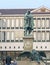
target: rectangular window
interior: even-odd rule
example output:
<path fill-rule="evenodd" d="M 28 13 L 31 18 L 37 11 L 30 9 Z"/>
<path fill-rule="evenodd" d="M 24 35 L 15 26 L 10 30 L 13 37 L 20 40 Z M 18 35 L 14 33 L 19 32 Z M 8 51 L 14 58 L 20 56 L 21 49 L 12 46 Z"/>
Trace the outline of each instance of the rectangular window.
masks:
<path fill-rule="evenodd" d="M 36 20 L 32 21 L 34 22 L 34 28 L 36 28 L 37 27 L 36 22 L 37 24 Z"/>
<path fill-rule="evenodd" d="M 19 19 L 16 19 L 16 28 L 20 27 L 19 26 Z"/>
<path fill-rule="evenodd" d="M 45 41 L 45 32 L 42 32 L 42 41 Z"/>
<path fill-rule="evenodd" d="M 10 20 L 8 18 L 7 23 L 7 28 L 11 27 L 10 26 Z"/>
<path fill-rule="evenodd" d="M 14 32 L 11 32 L 11 40 L 13 43 L 14 39 Z"/>
<path fill-rule="evenodd" d="M 42 28 L 45 28 L 45 20 L 42 20 L 41 22 Z"/>
<path fill-rule="evenodd" d="M 49 28 L 49 20 L 46 20 L 46 28 Z"/>
<path fill-rule="evenodd" d="M 49 32 L 46 32 L 46 41 L 49 41 Z"/>
<path fill-rule="evenodd" d="M 41 39 L 41 32 L 37 32 L 37 39 L 40 43 Z"/>
<path fill-rule="evenodd" d="M 11 28 L 13 29 L 14 28 L 15 20 L 13 18 L 11 21 Z"/>
<path fill-rule="evenodd" d="M 7 42 L 11 41 L 10 40 L 10 32 L 7 32 L 7 36 L 6 34 L 7 38 Z"/>
<path fill-rule="evenodd" d="M 1 35 L 2 42 L 5 42 L 6 38 L 6 33 L 4 32 L 2 32 Z"/>
<path fill-rule="evenodd" d="M 41 21 L 39 20 L 37 20 L 37 27 L 40 28 L 41 26 Z"/>
<path fill-rule="evenodd" d="M 20 19 L 20 27 L 23 27 L 23 24 L 24 20 L 22 19 Z"/>
<path fill-rule="evenodd" d="M 2 24 L 2 28 L 5 29 L 6 27 L 6 23 L 3 19 Z"/>
<path fill-rule="evenodd" d="M 34 41 L 37 41 L 37 33 L 35 32 L 33 33 L 34 39 Z"/>

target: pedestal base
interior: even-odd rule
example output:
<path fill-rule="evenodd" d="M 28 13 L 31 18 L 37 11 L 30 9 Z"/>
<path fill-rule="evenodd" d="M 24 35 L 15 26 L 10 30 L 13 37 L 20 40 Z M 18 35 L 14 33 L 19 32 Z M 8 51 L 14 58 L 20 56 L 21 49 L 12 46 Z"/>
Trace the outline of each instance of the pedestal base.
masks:
<path fill-rule="evenodd" d="M 20 65 L 45 65 L 45 63 L 41 62 L 39 63 L 41 64 L 39 64 L 35 61 L 17 61 L 17 64 Z"/>
<path fill-rule="evenodd" d="M 25 36 L 23 37 L 24 43 L 24 51 L 31 51 L 33 48 L 33 36 Z"/>

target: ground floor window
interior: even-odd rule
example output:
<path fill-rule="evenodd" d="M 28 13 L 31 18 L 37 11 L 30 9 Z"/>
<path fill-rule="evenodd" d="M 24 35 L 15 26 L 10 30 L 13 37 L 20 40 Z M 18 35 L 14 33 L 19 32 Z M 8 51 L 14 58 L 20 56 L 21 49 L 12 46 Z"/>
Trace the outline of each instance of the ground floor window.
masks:
<path fill-rule="evenodd" d="M 11 57 L 13 61 L 14 57 L 16 60 L 18 57 L 18 55 L 23 51 L 18 52 L 20 51 L 16 52 L 18 51 L 1 51 L 0 54 L 0 60 L 6 59 L 6 55 L 7 57 L 8 53 Z"/>

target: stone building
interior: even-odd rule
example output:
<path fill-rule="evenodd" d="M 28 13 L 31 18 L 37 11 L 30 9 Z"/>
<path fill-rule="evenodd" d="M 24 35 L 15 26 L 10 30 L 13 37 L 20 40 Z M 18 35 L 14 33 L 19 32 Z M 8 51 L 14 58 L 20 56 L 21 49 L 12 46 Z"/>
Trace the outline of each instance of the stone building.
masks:
<path fill-rule="evenodd" d="M 5 55 L 5 58 L 7 54 L 9 54 L 13 57 L 17 57 L 19 53 L 22 53 L 20 52 L 24 51 L 24 46 L 23 48 L 24 43 L 23 43 L 24 29 L 23 30 L 24 22 L 24 16 L 27 11 L 28 10 L 30 10 L 33 16 L 34 21 L 33 19 L 34 24 L 33 37 L 34 37 L 33 42 L 33 49 L 36 49 L 38 51 L 44 51 L 46 54 L 48 59 L 50 59 L 50 9 L 49 9 L 45 7 L 39 7 L 41 8 L 30 9 L 0 9 L 0 58 L 4 57 Z"/>

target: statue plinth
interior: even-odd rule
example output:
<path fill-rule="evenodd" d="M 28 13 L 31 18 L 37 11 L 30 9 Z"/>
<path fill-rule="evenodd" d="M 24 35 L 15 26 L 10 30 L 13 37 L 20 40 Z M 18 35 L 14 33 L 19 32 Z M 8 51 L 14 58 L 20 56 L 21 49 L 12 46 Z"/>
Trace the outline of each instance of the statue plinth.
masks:
<path fill-rule="evenodd" d="M 33 36 L 25 36 L 23 37 L 24 43 L 24 51 L 31 51 L 33 48 Z"/>

